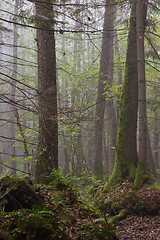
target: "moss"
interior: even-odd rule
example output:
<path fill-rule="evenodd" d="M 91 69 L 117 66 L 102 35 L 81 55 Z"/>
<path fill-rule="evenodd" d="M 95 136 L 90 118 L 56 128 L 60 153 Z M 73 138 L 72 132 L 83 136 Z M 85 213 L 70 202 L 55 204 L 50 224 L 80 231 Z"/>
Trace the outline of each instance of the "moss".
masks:
<path fill-rule="evenodd" d="M 139 162 L 136 170 L 136 175 L 134 183 L 134 187 L 136 188 L 140 188 L 144 185 L 152 185 L 156 182 L 155 181 L 153 177 L 146 168 L 144 164 L 141 162 Z"/>
<path fill-rule="evenodd" d="M 42 200 L 43 199 L 40 199 L 33 188 L 33 187 L 29 182 L 28 180 L 24 179 L 17 179 L 13 178 L 6 176 L 8 177 L 5 177 L 0 180 L 1 184 L 1 191 L 3 196 L 4 194 L 3 198 L 0 199 L 0 201 L 3 206 L 3 210 L 9 212 L 17 210 L 22 208 L 26 208 L 31 209 L 39 206 L 39 207 L 43 205 Z"/>
<path fill-rule="evenodd" d="M 116 224 L 124 218 L 126 217 L 127 213 L 127 211 L 125 210 L 121 210 L 118 215 L 114 216 L 115 217 L 110 218 L 109 223 L 114 224 Z"/>
<path fill-rule="evenodd" d="M 153 182 L 153 184 L 149 187 L 152 189 L 156 190 L 160 190 L 160 185 L 155 182 Z"/>
<path fill-rule="evenodd" d="M 28 240 L 26 239 L 35 240 L 45 240 L 43 239 L 49 240 L 53 239 L 54 240 L 58 239 L 61 235 L 62 239 L 67 239 L 65 232 L 58 228 L 58 225 L 56 220 L 53 214 L 49 212 L 36 212 L 29 210 L 18 210 L 18 211 L 10 213 L 5 213 L 1 216 L 0 233 L 4 227 L 5 231 L 6 229 L 6 236 L 10 236 L 6 239 L 8 240 L 10 239 L 17 240 Z"/>
<path fill-rule="evenodd" d="M 118 240 L 118 237 L 117 237 L 113 226 L 109 224 L 106 224 L 105 219 L 103 218 L 98 218 L 100 219 L 96 219 L 93 223 L 89 222 L 83 223 L 83 225 L 81 227 L 81 238 L 77 238 L 79 239 L 96 240 L 106 239 L 107 240 Z M 80 235 L 80 232 L 78 232 L 78 235 Z"/>
<path fill-rule="evenodd" d="M 14 210 L 12 207 L 12 212 L 0 212 L 0 233 L 7 237 L 1 239 L 5 240 L 53 240 L 62 239 L 66 240 L 73 239 L 85 239 L 90 240 L 94 239 L 97 240 L 104 239 L 108 240 L 117 239 L 115 232 L 115 228 L 109 224 L 102 216 L 100 212 L 97 208 L 93 208 L 90 204 L 85 204 L 78 199 L 78 194 L 76 190 L 61 176 L 59 172 L 54 173 L 53 182 L 49 185 L 38 185 L 39 189 L 39 194 L 43 199 L 43 209 L 33 207 L 29 209 L 17 209 L 16 204 Z M 14 190 L 14 196 L 23 204 L 24 204 L 18 196 L 22 191 L 25 184 L 22 184 L 23 180 L 21 179 L 4 178 L 1 184 L 3 183 L 3 193 L 7 195 L 8 191 L 13 194 L 10 190 Z M 30 194 L 28 194 L 29 199 L 27 201 L 26 195 L 24 196 L 25 202 L 30 200 Z M 56 173 L 59 175 L 55 178 Z M 8 197 L 6 200 L 8 205 Z M 30 183 L 26 182 L 27 186 Z"/>
<path fill-rule="evenodd" d="M 109 185 L 119 184 L 127 178 L 134 179 L 135 175 L 135 171 L 137 163 L 136 142 L 136 132 L 137 124 L 136 126 L 137 119 L 138 97 L 138 90 L 137 71 L 137 67 L 136 62 L 137 64 L 136 47 L 136 31 L 135 12 L 136 4 L 133 2 L 131 6 L 131 10 L 130 25 L 128 40 L 127 49 L 127 53 L 125 71 L 124 81 L 123 83 L 121 100 L 119 110 L 119 117 L 117 139 L 115 165 L 113 173 L 109 181 Z M 132 143 L 131 141 L 132 138 Z"/>
<path fill-rule="evenodd" d="M 138 189 L 136 189 L 135 190 L 133 182 L 132 184 L 126 181 L 126 182 L 119 186 L 114 189 L 110 187 L 110 192 L 101 194 L 101 201 L 99 200 L 97 204 L 98 204 L 100 209 L 106 214 L 107 213 L 111 218 L 111 223 L 113 217 L 117 222 L 120 214 L 120 218 L 123 211 L 126 214 L 136 214 L 142 216 L 154 215 L 158 215 L 160 212 L 160 194 L 159 187 L 155 182 L 151 185 L 147 186 L 146 185 L 142 188 Z M 147 183 L 152 184 L 152 180 Z"/>
<path fill-rule="evenodd" d="M 126 180 L 134 181 L 136 171 L 134 161 L 130 160 L 130 158 L 124 158 L 123 156 L 123 160 L 116 161 L 115 164 L 112 175 L 111 176 L 108 182 L 105 186 L 103 192 L 108 192 L 111 187 L 120 185 Z"/>

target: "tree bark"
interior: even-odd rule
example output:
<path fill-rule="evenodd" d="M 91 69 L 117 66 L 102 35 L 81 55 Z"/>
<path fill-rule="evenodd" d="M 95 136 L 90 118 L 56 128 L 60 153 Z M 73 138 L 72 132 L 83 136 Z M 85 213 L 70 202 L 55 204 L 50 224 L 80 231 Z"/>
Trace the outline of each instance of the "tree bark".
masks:
<path fill-rule="evenodd" d="M 145 17 L 144 7 L 145 1 L 139 0 L 137 0 L 136 13 L 137 34 L 137 52 L 138 72 L 138 92 L 139 112 L 139 161 L 145 164 L 146 166 L 147 160 L 147 155 L 146 157 L 147 151 L 147 136 L 146 132 L 147 128 L 146 125 L 147 121 L 146 108 L 146 87 L 145 70 L 145 66 L 144 47 L 144 38 L 145 24 L 144 15 Z"/>
<path fill-rule="evenodd" d="M 107 97 L 106 104 L 106 109 L 107 125 L 107 129 L 108 147 L 109 173 L 109 177 L 110 177 L 113 171 L 115 159 L 115 155 L 116 139 L 117 129 L 116 112 L 115 107 L 110 88 L 112 87 L 113 79 L 114 66 L 113 48 L 113 32 L 114 28 L 113 23 L 114 23 L 113 16 L 114 18 L 113 9 L 113 5 L 112 8 L 109 10 L 110 14 L 111 15 L 112 15 L 108 21 L 108 26 L 110 26 L 110 39 L 109 41 L 110 45 L 108 46 L 110 51 L 109 55 L 108 74 L 107 84 L 106 93 L 106 99 Z"/>
<path fill-rule="evenodd" d="M 16 162 L 12 160 L 15 156 L 15 125 L 14 120 L 15 122 L 14 112 L 14 108 L 16 89 L 17 71 L 17 54 L 18 36 L 18 31 L 17 26 L 18 25 L 14 24 L 14 31 L 13 56 L 13 71 L 12 78 L 13 78 L 11 86 L 11 91 L 10 102 L 11 100 L 10 107 L 10 129 L 9 136 L 11 140 L 10 146 L 9 150 L 11 155 L 10 158 L 10 164 L 11 168 L 10 173 L 13 177 L 16 177 Z M 14 14 L 16 20 L 16 16 L 18 16 L 18 6 L 19 0 L 16 0 L 15 3 L 14 10 Z"/>
<path fill-rule="evenodd" d="M 124 179 L 129 178 L 133 179 L 135 175 L 135 169 L 137 165 L 137 145 L 136 141 L 137 123 L 138 98 L 137 63 L 137 56 L 136 33 L 136 3 L 133 1 L 131 5 L 130 25 L 129 30 L 127 49 L 126 63 L 125 68 L 125 74 L 122 88 L 122 92 L 119 110 L 119 117 L 117 138 L 116 149 L 116 155 L 114 169 L 111 177 L 109 181 L 111 185 L 112 184 L 121 183 Z"/>
<path fill-rule="evenodd" d="M 137 52 L 138 74 L 138 92 L 139 114 L 139 160 L 138 165 L 136 171 L 136 175 L 134 183 L 134 187 L 136 188 L 140 188 L 141 187 L 145 184 L 152 185 L 155 181 L 151 174 L 149 172 L 147 168 L 147 123 L 146 102 L 146 88 L 145 69 L 145 65 L 144 44 L 144 40 L 145 24 L 147 12 L 147 5 L 148 1 L 146 0 L 137 0 L 136 9 L 137 39 Z M 148 139 L 149 141 L 149 137 L 148 135 Z"/>
<path fill-rule="evenodd" d="M 105 14 L 104 17 L 103 34 L 102 38 L 101 57 L 100 64 L 99 79 L 98 86 L 97 101 L 95 119 L 95 123 L 94 144 L 94 148 L 95 154 L 93 166 L 93 171 L 96 177 L 100 179 L 103 179 L 103 164 L 102 160 L 103 156 L 102 157 L 103 149 L 103 137 L 104 119 L 104 115 L 106 103 L 106 95 L 108 99 L 109 99 L 107 103 L 107 110 L 108 132 L 110 140 L 109 141 L 110 148 L 111 152 L 113 150 L 112 148 L 111 150 L 112 144 L 114 148 L 114 143 L 112 142 L 112 138 L 114 135 L 112 125 L 109 125 L 114 123 L 111 118 L 114 117 L 113 103 L 110 99 L 110 93 L 109 88 L 111 87 L 112 75 L 113 74 L 112 67 L 114 66 L 109 65 L 109 61 L 113 61 L 112 55 L 113 41 L 113 10 L 112 6 L 113 2 L 114 1 L 106 0 Z M 110 162 L 114 160 L 112 155 L 110 151 L 110 153 L 111 158 Z M 111 67 L 111 71 L 109 73 L 109 68 L 110 66 Z M 109 129 L 111 129 L 111 134 Z M 109 118 L 109 114 L 111 114 L 110 116 Z"/>
<path fill-rule="evenodd" d="M 156 177 L 156 170 L 154 161 L 152 152 L 151 145 L 150 136 L 148 127 L 147 125 L 146 133 L 147 137 L 146 135 L 147 144 L 146 142 L 147 146 L 147 154 L 146 152 L 147 158 L 147 167 L 152 174 Z"/>
<path fill-rule="evenodd" d="M 52 169 L 57 169 L 58 165 L 58 133 L 57 100 L 56 70 L 55 42 L 54 32 L 53 8 L 50 1 L 40 0 L 35 2 L 36 10 L 36 14 L 37 26 L 41 27 L 41 29 L 37 29 L 37 39 L 38 61 L 38 81 L 39 103 L 39 138 L 38 161 L 36 167 L 36 179 L 39 181 L 43 181 L 43 179 L 51 173 Z"/>
<path fill-rule="evenodd" d="M 159 139 L 159 130 L 158 132 L 159 126 L 158 116 L 158 112 L 157 105 L 154 109 L 154 160 L 156 168 L 159 168 L 159 163 L 160 165 L 159 160 L 159 151 L 158 147 Z"/>

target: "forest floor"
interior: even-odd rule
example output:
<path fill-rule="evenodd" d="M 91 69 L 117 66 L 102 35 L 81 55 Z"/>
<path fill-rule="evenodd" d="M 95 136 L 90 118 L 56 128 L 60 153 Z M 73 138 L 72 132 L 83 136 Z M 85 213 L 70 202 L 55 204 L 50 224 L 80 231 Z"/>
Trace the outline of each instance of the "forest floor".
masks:
<path fill-rule="evenodd" d="M 160 191 L 157 185 L 143 187 L 138 190 L 133 188 L 133 182 L 127 181 L 118 186 L 114 186 L 105 192 L 105 186 L 95 184 L 95 181 L 90 185 L 91 178 L 76 178 L 72 176 L 68 179 L 62 175 L 59 171 L 52 172 L 52 179 L 51 183 L 47 185 L 41 184 L 34 184 L 34 182 L 28 179 L 15 179 L 8 177 L 0 179 L 0 240 L 45 240 L 43 239 L 55 240 L 60 239 L 71 240 L 75 239 L 80 240 L 91 240 L 95 239 L 100 240 L 140 240 L 160 240 Z M 83 180 L 82 184 L 79 180 Z"/>
<path fill-rule="evenodd" d="M 120 186 L 112 190 L 105 195 L 102 196 L 103 200 L 102 204 L 107 212 L 108 210 L 108 219 L 115 219 L 116 231 L 117 235 L 120 240 L 160 240 L 160 191 L 156 189 L 145 187 L 135 191 L 132 187 L 132 182 L 127 181 Z M 119 218 L 117 218 L 122 211 L 125 212 L 125 215 Z"/>
<path fill-rule="evenodd" d="M 78 190 L 73 188 L 73 186 L 60 172 L 55 170 L 52 175 L 52 181 L 48 185 L 40 184 L 34 184 L 34 182 L 29 179 L 17 179 L 6 176 L 0 180 L 0 240 L 59 240 L 57 239 L 66 240 L 71 240 L 75 239 L 80 240 L 118 240 L 115 231 L 115 227 L 112 225 L 107 223 L 102 214 L 97 208 L 95 208 L 90 204 L 86 203 L 80 199 Z"/>
<path fill-rule="evenodd" d="M 160 216 L 147 216 L 141 217 L 134 215 L 129 215 L 124 219 L 120 221 L 116 228 L 117 236 L 118 234 L 119 239 L 128 240 L 140 240 L 138 239 L 145 240 L 159 240 L 160 238 Z"/>

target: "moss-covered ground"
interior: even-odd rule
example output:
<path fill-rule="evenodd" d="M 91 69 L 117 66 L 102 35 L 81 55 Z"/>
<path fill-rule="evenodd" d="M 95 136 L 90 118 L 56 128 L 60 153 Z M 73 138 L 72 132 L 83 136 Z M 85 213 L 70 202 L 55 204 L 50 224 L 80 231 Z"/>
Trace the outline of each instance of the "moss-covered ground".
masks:
<path fill-rule="evenodd" d="M 69 239 L 102 240 L 109 239 L 107 240 L 117 239 L 114 227 L 112 226 L 98 209 L 80 199 L 78 190 L 74 188 L 72 184 L 67 180 L 58 172 L 54 172 L 51 177 L 52 181 L 49 185 L 34 184 L 32 181 L 24 179 L 13 179 L 9 177 L 2 178 L 0 181 L 0 186 L 1 190 L 0 195 L 0 240 L 46 240 Z"/>
<path fill-rule="evenodd" d="M 97 206 L 99 206 L 101 210 L 108 218 L 109 222 L 116 223 L 120 221 L 122 219 L 129 215 L 148 216 L 153 216 L 160 215 L 160 190 L 159 186 L 155 183 L 151 185 L 145 185 L 139 189 L 135 188 L 134 183 L 126 180 L 123 184 L 108 188 L 108 192 L 104 191 L 101 191 L 100 195 L 97 202 Z"/>
<path fill-rule="evenodd" d="M 115 227 L 126 219 L 134 219 L 136 215 L 140 218 L 151 216 L 160 216 L 160 189 L 155 183 L 151 185 L 144 185 L 140 189 L 135 188 L 135 183 L 128 180 L 119 185 L 110 187 L 106 192 L 106 186 L 95 180 L 87 177 L 79 177 L 71 176 L 65 177 L 58 171 L 54 171 L 50 177 L 50 184 L 37 184 L 30 180 L 26 179 L 15 179 L 8 177 L 0 178 L 0 240 L 55 240 L 60 239 L 101 240 L 106 239 L 110 240 L 118 238 L 115 232 Z M 123 230 L 125 233 L 125 228 L 123 224 Z M 119 227 L 118 232 L 122 232 Z"/>

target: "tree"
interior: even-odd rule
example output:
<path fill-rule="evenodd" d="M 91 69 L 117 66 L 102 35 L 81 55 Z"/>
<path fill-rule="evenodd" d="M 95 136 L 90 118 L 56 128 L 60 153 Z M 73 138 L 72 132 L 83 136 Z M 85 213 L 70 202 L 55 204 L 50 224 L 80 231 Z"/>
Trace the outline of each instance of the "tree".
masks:
<path fill-rule="evenodd" d="M 144 38 L 145 24 L 146 16 L 144 20 L 144 16 L 147 14 L 144 11 L 144 6 L 145 8 L 146 1 L 137 0 L 136 12 L 136 16 L 137 32 L 137 52 L 138 72 L 138 87 L 139 91 L 138 95 L 139 105 L 139 161 L 145 164 L 146 166 L 146 159 L 147 159 L 146 155 L 147 149 L 147 136 L 146 134 L 147 130 L 146 123 L 147 125 L 146 105 L 146 87 L 145 70 L 145 66 L 144 47 Z"/>
<path fill-rule="evenodd" d="M 37 41 L 38 59 L 38 86 L 39 108 L 39 128 L 38 155 L 38 159 L 36 169 L 36 179 L 43 182 L 43 178 L 49 175 L 53 169 L 58 167 L 58 134 L 57 111 L 57 96 L 56 73 L 56 66 L 55 43 L 54 30 L 53 7 L 50 1 L 40 0 L 35 2 L 36 10 Z"/>
<path fill-rule="evenodd" d="M 137 51 L 138 73 L 138 92 L 139 114 L 139 160 L 136 172 L 136 175 L 134 185 L 135 187 L 139 187 L 144 186 L 142 185 L 146 183 L 151 184 L 155 181 L 149 173 L 147 167 L 147 120 L 146 105 L 146 88 L 145 67 L 145 61 L 144 40 L 144 35 L 146 22 L 147 8 L 148 0 L 144 0 L 144 1 L 139 0 L 137 1 L 136 10 L 136 21 L 137 27 L 136 25 L 137 33 Z"/>
<path fill-rule="evenodd" d="M 100 66 L 98 86 L 97 101 L 96 107 L 95 122 L 94 144 L 94 148 L 95 154 L 93 166 L 93 171 L 96 177 L 103 180 L 103 165 L 102 161 L 103 143 L 104 116 L 106 104 L 107 104 L 107 115 L 109 139 L 109 143 L 110 155 L 113 159 L 113 152 L 115 136 L 115 131 L 114 133 L 115 127 L 114 125 L 115 121 L 115 113 L 113 107 L 113 100 L 110 100 L 110 88 L 112 84 L 113 76 L 113 21 L 114 17 L 113 12 L 113 1 L 107 0 L 106 1 L 103 30 L 102 42 L 101 53 Z M 106 103 L 106 96 L 109 100 Z M 112 65 L 109 62 L 111 61 Z"/>
<path fill-rule="evenodd" d="M 15 124 L 14 109 L 14 105 L 16 100 L 15 95 L 16 97 L 16 90 L 17 72 L 18 72 L 17 65 L 17 58 L 18 52 L 17 54 L 18 36 L 18 27 L 15 23 L 14 25 L 14 34 L 13 53 L 13 70 L 11 86 L 10 99 L 10 114 L 9 112 L 10 118 L 10 127 L 9 136 L 11 140 L 9 151 L 10 151 L 10 159 L 11 163 L 10 165 L 11 167 L 10 172 L 12 176 L 16 177 L 16 164 L 14 160 L 13 162 L 13 159 L 15 156 L 16 155 L 15 150 Z M 19 0 L 17 0 L 15 1 L 14 12 L 14 20 L 16 20 L 18 15 L 18 8 Z"/>
<path fill-rule="evenodd" d="M 158 128 L 159 130 L 158 125 L 159 127 L 158 120 L 158 110 L 156 105 L 154 108 L 154 159 L 156 168 L 159 168 L 159 163 L 160 165 L 159 160 L 159 154 L 158 147 L 159 139 L 159 135 Z"/>
<path fill-rule="evenodd" d="M 151 148 L 151 144 L 149 130 L 147 125 L 146 132 L 147 137 L 146 135 L 147 140 L 146 138 L 147 144 L 146 142 L 147 146 L 147 150 L 146 159 L 147 159 L 146 161 L 146 165 L 150 172 L 156 177 L 156 170 L 154 161 L 152 152 Z"/>
<path fill-rule="evenodd" d="M 126 62 L 125 69 L 125 74 L 122 88 L 122 92 L 119 110 L 119 117 L 117 137 L 115 163 L 113 172 L 111 177 L 109 181 L 111 185 L 112 184 L 120 183 L 127 178 L 134 179 L 135 175 L 135 171 L 137 164 L 138 159 L 137 152 L 136 131 L 137 133 L 137 120 L 138 98 L 138 83 L 137 78 L 138 80 L 137 71 L 137 53 L 136 30 L 136 3 L 134 0 L 131 4 L 130 24 L 129 29 L 127 48 Z"/>

